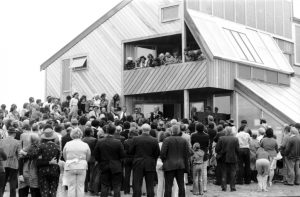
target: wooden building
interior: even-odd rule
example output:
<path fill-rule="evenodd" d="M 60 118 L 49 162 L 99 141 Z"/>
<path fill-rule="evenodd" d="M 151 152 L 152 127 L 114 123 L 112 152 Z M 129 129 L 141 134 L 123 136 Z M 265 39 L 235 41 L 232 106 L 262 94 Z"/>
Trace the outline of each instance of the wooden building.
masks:
<path fill-rule="evenodd" d="M 259 119 L 264 118 L 275 127 L 280 127 L 285 123 L 300 122 L 300 81 L 297 64 L 299 57 L 294 52 L 295 33 L 293 33 L 292 0 L 186 0 L 124 0 L 119 4 L 89 27 L 41 65 L 41 70 L 45 70 L 46 75 L 45 86 L 47 95 L 63 98 L 76 91 L 91 98 L 96 93 L 100 94 L 105 92 L 110 99 L 116 92 L 122 96 L 122 101 L 128 108 L 130 112 L 136 107 L 140 108 L 147 116 L 155 104 L 159 106 L 166 116 L 181 118 L 191 116 L 191 109 L 201 114 L 205 109 L 218 107 L 220 114 L 228 114 L 237 123 L 246 118 L 250 127 L 259 126 Z M 199 61 L 187 61 L 183 58 L 181 63 L 167 65 L 126 70 L 124 66 L 128 57 L 135 59 L 142 55 L 147 56 L 150 52 L 155 56 L 161 53 L 170 52 L 178 52 L 184 58 L 184 50 L 188 47 L 194 49 L 200 48 L 206 59 Z"/>

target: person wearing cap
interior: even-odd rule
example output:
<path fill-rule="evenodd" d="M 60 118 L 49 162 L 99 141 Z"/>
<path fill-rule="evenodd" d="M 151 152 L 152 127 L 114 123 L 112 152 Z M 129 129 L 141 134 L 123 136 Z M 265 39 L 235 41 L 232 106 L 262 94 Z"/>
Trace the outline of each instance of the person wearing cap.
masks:
<path fill-rule="evenodd" d="M 289 185 L 300 185 L 300 138 L 298 130 L 294 127 L 291 128 L 291 133 L 290 137 L 287 142 L 286 147 L 284 151 L 284 154 L 286 158 L 287 174 L 286 181 L 288 181 L 284 184 Z"/>
<path fill-rule="evenodd" d="M 88 163 L 86 163 L 90 160 L 91 152 L 91 151 L 88 144 L 82 141 L 81 139 L 83 135 L 82 131 L 78 128 L 75 128 L 71 131 L 70 136 L 72 139 L 72 141 L 67 142 L 63 150 L 63 156 L 66 162 L 64 167 L 65 177 L 67 181 L 68 189 L 68 197 L 83 197 L 84 195 L 84 185 L 86 174 L 87 169 L 88 171 Z"/>
<path fill-rule="evenodd" d="M 58 164 L 59 159 L 61 153 L 59 145 L 56 144 L 55 141 L 57 137 L 54 133 L 54 131 L 51 127 L 47 127 L 42 133 L 41 137 L 41 143 L 39 147 L 40 148 L 39 153 L 39 159 L 37 160 L 38 174 L 38 180 L 40 188 L 41 196 L 44 197 L 56 197 L 56 194 L 58 186 L 60 173 L 60 168 Z"/>
<path fill-rule="evenodd" d="M 107 134 L 108 134 L 105 138 L 98 140 L 94 152 L 96 160 L 99 164 L 101 172 L 101 197 L 107 197 L 109 193 L 111 186 L 114 192 L 114 197 L 120 197 L 121 183 L 122 179 L 121 179 L 123 171 L 122 170 L 122 160 L 125 156 L 124 148 L 120 140 L 115 139 L 114 136 L 116 128 L 111 122 L 107 127 Z"/>
<path fill-rule="evenodd" d="M 2 195 L 3 194 L 6 184 L 9 180 L 10 190 L 10 197 L 16 197 L 16 190 L 18 186 L 18 171 L 19 165 L 18 161 L 19 157 L 19 153 L 21 149 L 20 143 L 19 141 L 15 139 L 16 133 L 16 132 L 15 128 L 9 126 L 8 131 L 8 137 L 2 140 L 0 140 L 0 148 L 2 148 L 7 156 L 7 160 L 5 161 L 3 166 L 5 169 L 5 178 L 4 182 L 0 187 L 0 191 L 2 191 Z"/>

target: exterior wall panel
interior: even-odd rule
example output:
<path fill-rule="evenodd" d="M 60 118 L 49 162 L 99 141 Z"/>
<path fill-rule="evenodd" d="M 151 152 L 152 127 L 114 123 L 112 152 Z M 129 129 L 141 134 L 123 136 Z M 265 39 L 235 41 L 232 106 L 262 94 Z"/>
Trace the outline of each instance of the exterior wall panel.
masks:
<path fill-rule="evenodd" d="M 242 24 L 247 25 L 253 28 L 257 28 L 290 39 L 292 38 L 292 0 L 187 0 L 188 4 L 188 8 L 196 10 L 222 18 L 236 22 Z M 212 13 L 210 13 L 210 5 L 212 8 Z"/>
<path fill-rule="evenodd" d="M 76 57 L 83 53 L 87 55 L 88 59 L 88 66 L 86 70 L 74 71 L 71 72 L 71 81 L 72 92 L 78 91 L 80 94 L 84 94 L 89 98 L 93 97 L 96 94 L 106 93 L 109 100 L 115 93 L 121 94 L 122 90 L 122 75 L 123 63 L 122 58 L 123 54 L 122 45 L 122 40 L 135 39 L 141 37 L 153 36 L 159 34 L 167 34 L 180 31 L 181 29 L 181 24 L 180 20 L 166 23 L 161 23 L 159 9 L 164 5 L 173 4 L 180 1 L 174 0 L 153 0 L 149 1 L 139 0 L 134 0 L 124 7 L 89 34 L 54 62 L 47 68 L 47 93 L 52 96 L 61 97 L 61 64 L 62 60 Z"/>
<path fill-rule="evenodd" d="M 211 87 L 220 88 L 224 89 L 233 90 L 234 86 L 235 70 L 235 63 L 230 62 L 223 60 L 218 59 L 214 59 L 214 61 L 209 63 L 208 70 L 208 86 Z"/>
<path fill-rule="evenodd" d="M 245 6 L 245 0 L 239 0 L 235 2 L 235 10 L 236 20 L 235 20 L 237 23 L 244 24 L 246 23 Z"/>

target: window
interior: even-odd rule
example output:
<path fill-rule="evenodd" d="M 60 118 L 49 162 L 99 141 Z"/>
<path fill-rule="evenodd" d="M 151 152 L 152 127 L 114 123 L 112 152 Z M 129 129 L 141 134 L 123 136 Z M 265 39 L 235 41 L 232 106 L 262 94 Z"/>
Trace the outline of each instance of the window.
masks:
<path fill-rule="evenodd" d="M 179 18 L 179 5 L 174 5 L 170 6 L 161 8 L 161 22 L 166 22 L 176 20 L 180 19 Z"/>
<path fill-rule="evenodd" d="M 241 59 L 262 64 L 263 63 L 257 52 L 248 38 L 246 34 L 239 32 L 227 29 L 224 29 L 226 34 L 237 53 Z"/>
<path fill-rule="evenodd" d="M 265 72 L 263 69 L 256 68 L 253 68 L 252 79 L 254 79 L 264 81 L 265 79 L 264 80 Z"/>
<path fill-rule="evenodd" d="M 251 79 L 251 67 L 247 66 L 245 66 L 239 65 L 238 70 L 238 77 L 240 78 L 247 79 Z"/>
<path fill-rule="evenodd" d="M 290 79 L 288 74 L 286 74 L 278 73 L 278 83 L 280 84 L 289 85 L 290 83 Z"/>
<path fill-rule="evenodd" d="M 81 56 L 83 57 L 77 57 L 72 59 L 72 63 L 70 67 L 73 71 L 85 69 L 87 68 L 87 57 L 85 56 Z"/>
<path fill-rule="evenodd" d="M 278 73 L 273 71 L 266 71 L 266 82 L 273 83 L 277 84 L 278 82 Z"/>

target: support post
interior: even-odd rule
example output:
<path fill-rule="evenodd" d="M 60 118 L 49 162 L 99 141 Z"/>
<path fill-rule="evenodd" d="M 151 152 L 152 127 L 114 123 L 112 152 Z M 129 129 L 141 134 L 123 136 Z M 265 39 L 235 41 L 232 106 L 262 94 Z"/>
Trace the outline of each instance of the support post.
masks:
<path fill-rule="evenodd" d="M 237 128 L 239 127 L 238 112 L 238 100 L 237 96 L 238 96 L 236 91 L 235 91 L 231 94 L 230 99 L 230 107 L 231 119 L 233 119 Z"/>
<path fill-rule="evenodd" d="M 190 115 L 189 102 L 190 104 L 189 99 L 189 90 L 184 90 L 184 118 L 190 119 L 189 118 Z"/>
<path fill-rule="evenodd" d="M 185 5 L 186 7 L 185 2 L 186 4 L 185 0 L 183 0 L 182 3 L 182 7 L 181 12 L 182 10 L 181 17 L 181 27 L 182 31 L 181 35 L 182 45 L 181 54 L 182 58 L 182 62 L 185 63 L 184 49 L 186 48 L 186 35 L 185 20 Z"/>

